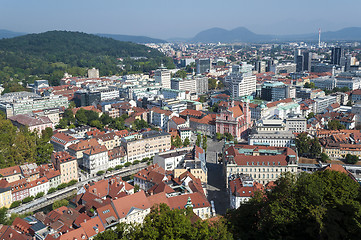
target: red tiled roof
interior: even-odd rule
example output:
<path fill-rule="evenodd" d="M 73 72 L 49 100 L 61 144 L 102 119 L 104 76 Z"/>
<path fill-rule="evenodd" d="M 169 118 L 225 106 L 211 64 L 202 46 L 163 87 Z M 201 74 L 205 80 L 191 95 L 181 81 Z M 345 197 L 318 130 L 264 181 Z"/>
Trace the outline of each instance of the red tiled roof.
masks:
<path fill-rule="evenodd" d="M 185 116 L 189 116 L 200 117 L 204 115 L 204 113 L 200 111 L 191 109 L 186 109 L 183 111 L 178 115 Z"/>
<path fill-rule="evenodd" d="M 183 118 L 180 118 L 180 117 L 175 116 L 171 118 L 177 125 L 183 124 L 187 121 Z"/>
<path fill-rule="evenodd" d="M 113 204 L 117 213 L 118 213 L 119 218 L 123 218 L 126 217 L 132 208 L 136 208 L 144 210 L 149 208 L 152 206 L 151 205 L 146 196 L 144 191 L 140 191 L 135 193 L 124 197 L 113 200 Z"/>
<path fill-rule="evenodd" d="M 71 145 L 67 148 L 76 151 L 82 151 L 90 149 L 91 147 L 100 146 L 100 145 L 95 138 L 93 138 L 89 139 L 82 140 L 79 142 Z"/>
<path fill-rule="evenodd" d="M 89 239 L 90 238 L 94 236 L 97 235 L 97 234 L 105 231 L 105 229 L 102 223 L 101 222 L 100 218 L 97 216 L 85 222 L 81 223 L 81 227 L 83 228 L 85 232 Z"/>
<path fill-rule="evenodd" d="M 93 146 L 89 149 L 83 152 L 83 154 L 89 155 L 102 153 L 103 152 L 107 151 L 107 148 L 104 146 L 100 145 L 98 146 Z"/>

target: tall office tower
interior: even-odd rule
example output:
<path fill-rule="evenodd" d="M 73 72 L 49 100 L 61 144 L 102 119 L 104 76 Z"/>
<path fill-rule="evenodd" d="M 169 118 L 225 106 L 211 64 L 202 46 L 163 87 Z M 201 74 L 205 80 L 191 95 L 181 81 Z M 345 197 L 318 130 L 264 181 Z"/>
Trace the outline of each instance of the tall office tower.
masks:
<path fill-rule="evenodd" d="M 296 62 L 295 60 L 296 66 L 296 72 L 302 72 L 304 68 L 304 57 L 303 55 L 300 55 L 296 56 Z"/>
<path fill-rule="evenodd" d="M 312 53 L 308 52 L 310 51 L 307 51 L 303 52 L 303 57 L 304 61 L 303 66 L 303 71 L 310 72 L 311 72 L 311 67 Z"/>
<path fill-rule="evenodd" d="M 167 88 L 170 89 L 171 87 L 171 75 L 170 71 L 163 66 L 163 63 L 161 67 L 155 71 L 155 77 L 154 75 L 155 81 L 155 82 L 160 83 L 163 88 Z"/>
<path fill-rule="evenodd" d="M 211 69 L 211 60 L 208 58 L 204 58 L 202 59 L 197 59 L 196 62 L 196 73 L 198 74 L 202 74 L 206 72 L 209 72 Z"/>
<path fill-rule="evenodd" d="M 266 67 L 265 62 L 261 61 L 259 61 L 259 60 L 255 62 L 255 71 L 257 71 L 259 73 L 265 72 L 266 71 Z"/>
<path fill-rule="evenodd" d="M 275 65 L 274 64 L 274 60 L 272 59 L 268 60 L 267 63 L 266 72 L 270 72 L 271 70 L 271 66 Z"/>
<path fill-rule="evenodd" d="M 311 70 L 311 56 L 312 56 L 310 52 L 306 50 L 296 49 L 295 52 L 295 58 L 296 68 L 296 72 L 304 72 L 302 71 L 310 72 Z"/>
<path fill-rule="evenodd" d="M 256 91 L 256 76 L 252 74 L 252 66 L 246 63 L 242 63 L 242 66 L 237 65 L 233 65 L 231 73 L 227 76 L 225 80 L 228 88 L 234 98 L 250 95 L 254 94 Z"/>
<path fill-rule="evenodd" d="M 294 52 L 294 62 L 297 63 L 297 57 L 301 55 L 301 49 L 297 48 L 296 48 Z"/>
<path fill-rule="evenodd" d="M 334 47 L 332 48 L 331 59 L 331 63 L 335 65 L 341 65 L 341 60 L 344 56 L 343 49 L 340 47 Z"/>

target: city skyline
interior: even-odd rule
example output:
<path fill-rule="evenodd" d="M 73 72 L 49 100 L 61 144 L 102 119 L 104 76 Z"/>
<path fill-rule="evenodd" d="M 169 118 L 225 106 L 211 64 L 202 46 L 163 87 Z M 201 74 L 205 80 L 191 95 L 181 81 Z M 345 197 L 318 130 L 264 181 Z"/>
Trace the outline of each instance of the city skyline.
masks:
<path fill-rule="evenodd" d="M 314 2 L 310 0 L 304 1 L 302 5 L 292 4 L 284 0 L 273 2 L 261 0 L 256 3 L 231 0 L 221 5 L 213 0 L 192 2 L 188 0 L 182 1 L 182 4 L 163 0 L 121 2 L 110 0 L 105 4 L 97 0 L 85 1 L 81 0 L 76 2 L 67 0 L 61 2 L 52 2 L 41 0 L 35 2 L 23 1 L 25 0 L 15 1 L 3 0 L 0 12 L 0 29 L 30 33 L 35 33 L 53 30 L 61 30 L 78 31 L 90 33 L 103 33 L 133 35 L 140 35 L 163 39 L 176 38 L 191 38 L 201 31 L 215 27 L 230 29 L 241 27 L 245 27 L 256 33 L 265 34 L 281 34 L 310 33 L 317 32 L 319 27 L 324 31 L 334 31 L 346 27 L 361 27 L 357 22 L 357 10 L 361 3 L 354 0 L 347 0 L 345 4 L 338 6 L 338 16 L 337 21 L 330 17 L 337 2 L 335 0 Z M 348 8 L 346 3 L 352 4 L 353 8 Z"/>

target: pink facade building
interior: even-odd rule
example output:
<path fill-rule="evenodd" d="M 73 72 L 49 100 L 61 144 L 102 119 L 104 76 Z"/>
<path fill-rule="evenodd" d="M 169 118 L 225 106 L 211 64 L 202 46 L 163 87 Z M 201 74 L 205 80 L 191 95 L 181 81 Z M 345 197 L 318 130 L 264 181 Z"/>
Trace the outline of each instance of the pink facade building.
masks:
<path fill-rule="evenodd" d="M 220 111 L 216 118 L 216 132 L 222 134 L 230 133 L 235 139 L 239 140 L 248 136 L 248 130 L 252 125 L 251 117 L 251 113 L 249 109 L 249 102 L 239 102 L 238 101 L 236 105 L 233 101 L 227 105 L 229 107 Z"/>

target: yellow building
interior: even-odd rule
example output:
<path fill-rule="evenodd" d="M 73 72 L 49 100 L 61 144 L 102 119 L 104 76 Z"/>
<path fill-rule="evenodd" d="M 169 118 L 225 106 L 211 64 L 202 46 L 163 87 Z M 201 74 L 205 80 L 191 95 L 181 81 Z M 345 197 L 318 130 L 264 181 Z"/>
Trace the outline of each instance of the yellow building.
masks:
<path fill-rule="evenodd" d="M 7 188 L 1 188 L 0 191 L 0 208 L 4 207 L 9 208 L 12 203 L 12 197 L 11 188 L 9 187 L 5 187 Z"/>
<path fill-rule="evenodd" d="M 77 159 L 66 152 L 57 152 L 52 154 L 52 162 L 57 170 L 59 170 L 61 175 L 61 183 L 66 183 L 72 180 L 78 180 Z"/>

